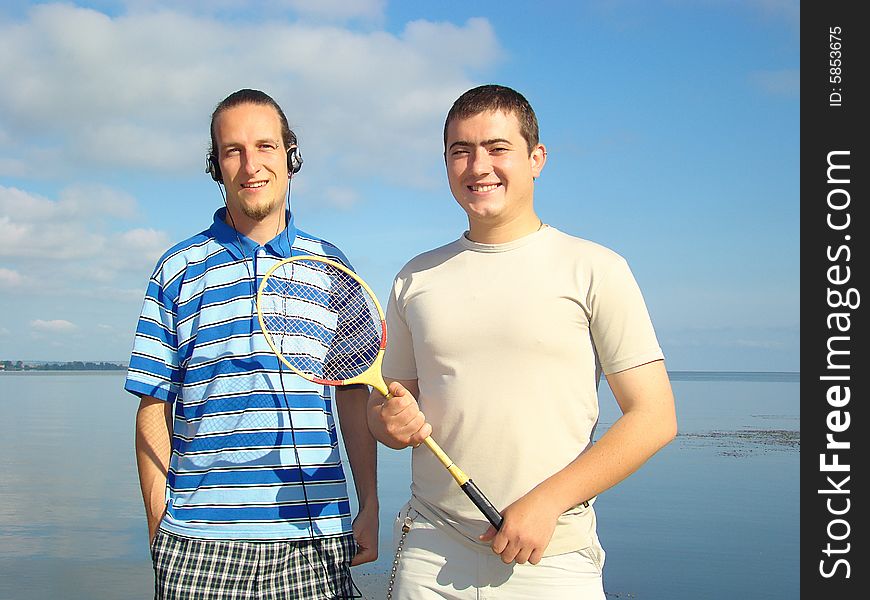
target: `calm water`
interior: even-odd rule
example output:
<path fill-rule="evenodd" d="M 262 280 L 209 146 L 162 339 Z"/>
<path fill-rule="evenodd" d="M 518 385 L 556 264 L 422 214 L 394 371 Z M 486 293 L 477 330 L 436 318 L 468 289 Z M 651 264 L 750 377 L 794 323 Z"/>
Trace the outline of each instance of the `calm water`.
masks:
<path fill-rule="evenodd" d="M 598 499 L 599 534 L 607 553 L 605 584 L 608 597 L 644 600 L 792 599 L 799 598 L 799 379 L 793 374 L 672 374 L 681 435 L 633 476 Z M 133 451 L 134 398 L 123 391 L 123 372 L 87 372 L 79 373 L 0 373 L 0 600 L 143 600 L 151 597 L 151 572 Z M 381 542 L 378 562 L 354 569 L 355 579 L 367 598 L 381 598 L 394 551 L 390 537 L 393 517 L 409 495 L 410 454 L 380 447 Z M 619 415 L 615 402 L 603 383 L 600 435 Z"/>

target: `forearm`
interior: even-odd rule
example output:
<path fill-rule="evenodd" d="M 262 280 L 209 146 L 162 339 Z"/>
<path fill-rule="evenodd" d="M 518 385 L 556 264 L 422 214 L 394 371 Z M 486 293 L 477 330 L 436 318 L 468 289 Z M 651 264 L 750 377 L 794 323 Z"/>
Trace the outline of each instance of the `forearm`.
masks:
<path fill-rule="evenodd" d="M 649 419 L 637 414 L 629 414 L 623 416 L 613 424 L 601 439 L 561 470 L 537 486 L 534 493 L 553 502 L 558 513 L 564 512 L 615 486 L 636 471 L 671 439 L 666 432 L 656 435 L 650 435 L 650 427 L 656 427 Z"/>
<path fill-rule="evenodd" d="M 153 537 L 165 509 L 165 492 L 171 449 L 171 404 L 149 397 L 143 397 L 136 415 L 136 437 L 135 444 L 138 474 L 149 531 L 149 536 Z"/>
<path fill-rule="evenodd" d="M 562 470 L 550 477 L 536 488 L 537 493 L 556 502 L 563 512 L 614 486 L 635 472 L 651 457 L 675 437 L 677 429 L 673 396 L 663 363 L 659 361 L 610 376 L 609 381 L 623 413 L 601 438 Z"/>
<path fill-rule="evenodd" d="M 353 476 L 361 512 L 365 508 L 378 508 L 377 487 L 377 444 L 366 423 L 366 404 L 369 394 L 368 389 L 364 388 L 338 389 L 336 394 L 339 422 L 346 452 Z"/>

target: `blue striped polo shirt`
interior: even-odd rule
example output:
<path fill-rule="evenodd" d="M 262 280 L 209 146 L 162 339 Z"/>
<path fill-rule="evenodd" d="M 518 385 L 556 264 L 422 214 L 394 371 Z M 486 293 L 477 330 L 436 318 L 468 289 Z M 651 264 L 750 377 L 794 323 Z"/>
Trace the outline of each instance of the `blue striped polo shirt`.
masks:
<path fill-rule="evenodd" d="M 167 512 L 160 528 L 181 535 L 198 538 L 259 540 L 298 539 L 344 534 L 351 531 L 350 509 L 344 472 L 341 463 L 330 388 L 307 381 L 280 365 L 261 332 L 256 315 L 256 288 L 269 268 L 283 258 L 298 255 L 320 255 L 350 266 L 344 254 L 334 245 L 296 229 L 290 215 L 288 229 L 263 246 L 238 233 L 224 222 L 226 208 L 216 211 L 212 227 L 170 248 L 159 261 L 149 282 L 135 336 L 125 389 L 138 396 L 148 395 L 174 404 L 172 448 L 167 485 Z"/>

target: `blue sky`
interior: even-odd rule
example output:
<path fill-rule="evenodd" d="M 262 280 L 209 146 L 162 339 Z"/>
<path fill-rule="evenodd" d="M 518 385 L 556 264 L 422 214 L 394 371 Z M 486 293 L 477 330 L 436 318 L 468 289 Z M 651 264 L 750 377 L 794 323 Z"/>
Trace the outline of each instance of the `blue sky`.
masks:
<path fill-rule="evenodd" d="M 241 87 L 260 88 L 279 100 L 298 135 L 305 164 L 291 189 L 297 224 L 340 245 L 383 300 L 395 273 L 412 255 L 457 238 L 467 225 L 445 182 L 441 140 L 444 116 L 457 95 L 480 83 L 502 83 L 523 92 L 536 110 L 549 160 L 536 186 L 536 208 L 546 223 L 610 247 L 626 257 L 642 288 L 671 370 L 799 370 L 799 2 L 784 0 L 602 0 L 569 2 L 320 0 L 103 2 L 12 2 L 0 8 L 0 279 L 0 360 L 127 360 L 147 278 L 157 258 L 170 245 L 205 228 L 222 199 L 204 169 L 210 111 L 221 98 Z"/>

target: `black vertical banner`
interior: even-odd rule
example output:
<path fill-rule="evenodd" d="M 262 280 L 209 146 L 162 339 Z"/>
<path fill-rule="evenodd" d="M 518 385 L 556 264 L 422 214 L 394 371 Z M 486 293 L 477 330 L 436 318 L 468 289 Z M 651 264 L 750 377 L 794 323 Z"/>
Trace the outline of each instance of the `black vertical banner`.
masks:
<path fill-rule="evenodd" d="M 870 340 L 866 315 L 870 305 L 870 291 L 866 287 L 868 264 L 866 249 L 870 232 L 868 186 L 870 175 L 867 148 L 870 129 L 866 124 L 870 111 L 867 93 L 869 23 L 857 15 L 860 2 L 814 0 L 801 6 L 801 516 L 801 591 L 805 598 L 846 598 L 866 594 L 868 575 L 865 521 L 868 472 L 859 456 L 867 457 L 870 432 L 867 421 Z"/>

